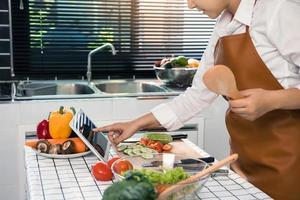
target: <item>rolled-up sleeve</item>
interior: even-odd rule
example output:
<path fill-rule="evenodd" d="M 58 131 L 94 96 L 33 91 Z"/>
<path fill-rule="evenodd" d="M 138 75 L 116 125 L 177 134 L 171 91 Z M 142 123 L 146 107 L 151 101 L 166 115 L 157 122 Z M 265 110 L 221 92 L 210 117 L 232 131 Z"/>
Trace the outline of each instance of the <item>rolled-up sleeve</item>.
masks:
<path fill-rule="evenodd" d="M 210 67 L 214 64 L 213 56 L 213 52 L 215 45 L 216 38 L 214 38 L 214 33 L 209 43 L 207 48 L 202 57 L 201 61 L 201 65 L 198 70 L 193 80 L 192 86 L 188 88 L 184 93 L 178 96 L 171 101 L 170 102 L 159 105 L 151 110 L 153 114 L 163 127 L 170 131 L 175 130 L 181 128 L 184 124 L 184 122 L 190 119 L 209 105 L 217 96 L 216 94 L 209 91 L 203 83 L 202 80 L 203 73 Z"/>

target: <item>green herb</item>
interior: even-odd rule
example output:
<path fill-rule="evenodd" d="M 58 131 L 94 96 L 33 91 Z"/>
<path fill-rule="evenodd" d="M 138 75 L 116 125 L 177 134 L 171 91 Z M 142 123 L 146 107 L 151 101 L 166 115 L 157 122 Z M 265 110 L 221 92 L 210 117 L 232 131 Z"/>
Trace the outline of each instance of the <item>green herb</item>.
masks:
<path fill-rule="evenodd" d="M 183 169 L 182 167 L 177 167 L 175 168 L 162 171 L 163 172 L 155 170 L 149 169 L 133 170 L 136 171 L 141 172 L 145 177 L 149 179 L 149 181 L 153 184 L 173 184 L 179 182 L 179 181 L 187 179 L 189 176 Z"/>

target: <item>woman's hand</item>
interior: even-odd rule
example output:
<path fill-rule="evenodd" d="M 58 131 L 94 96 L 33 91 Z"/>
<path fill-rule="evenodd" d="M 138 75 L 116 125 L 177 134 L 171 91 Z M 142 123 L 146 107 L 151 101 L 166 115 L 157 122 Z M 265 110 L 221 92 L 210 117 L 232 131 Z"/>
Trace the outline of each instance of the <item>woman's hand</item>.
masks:
<path fill-rule="evenodd" d="M 93 129 L 94 131 L 107 132 L 108 132 L 108 137 L 112 144 L 116 145 L 125 140 L 133 135 L 138 131 L 141 129 L 150 128 L 155 128 L 160 126 L 160 124 L 156 119 L 152 113 L 148 113 L 134 120 L 126 122 L 122 122 L 116 123 L 102 127 L 97 128 Z"/>
<path fill-rule="evenodd" d="M 247 90 L 241 91 L 241 95 L 245 97 L 244 98 L 235 100 L 230 100 L 229 103 L 231 111 L 239 115 L 248 120 L 253 121 L 266 113 L 275 109 L 275 106 L 273 100 L 273 95 L 274 91 L 261 89 L 249 89 Z"/>
<path fill-rule="evenodd" d="M 97 128 L 94 129 L 94 131 L 104 132 L 108 132 L 108 137 L 112 144 L 116 145 L 130 137 L 136 133 L 139 129 L 139 128 L 135 123 L 134 121 L 131 121 L 127 122 L 123 122 L 115 123 L 105 126 Z"/>

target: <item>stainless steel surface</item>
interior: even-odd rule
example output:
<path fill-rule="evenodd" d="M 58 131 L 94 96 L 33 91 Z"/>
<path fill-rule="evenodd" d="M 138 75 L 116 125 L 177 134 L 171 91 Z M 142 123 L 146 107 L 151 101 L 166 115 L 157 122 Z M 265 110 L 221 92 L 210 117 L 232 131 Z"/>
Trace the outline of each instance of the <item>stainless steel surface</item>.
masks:
<path fill-rule="evenodd" d="M 28 80 L 19 82 L 16 88 L 15 96 L 14 94 L 12 99 L 19 100 L 36 100 L 59 99 L 69 99 L 92 98 L 126 97 L 134 97 L 140 100 L 155 99 L 166 99 L 175 96 L 179 95 L 183 91 L 177 91 L 158 84 L 150 80 L 96 80 L 89 83 L 83 80 L 64 80 L 42 81 Z M 159 81 L 153 80 L 157 82 Z"/>
<path fill-rule="evenodd" d="M 91 66 L 92 68 L 91 63 L 92 55 L 96 54 L 95 53 L 100 51 L 107 47 L 110 47 L 112 51 L 112 54 L 115 55 L 116 53 L 114 46 L 110 43 L 107 43 L 89 52 L 88 57 L 87 72 L 87 79 L 90 84 L 92 76 Z"/>
<path fill-rule="evenodd" d="M 81 95 L 92 94 L 96 93 L 88 84 L 80 83 L 76 83 L 60 82 L 56 81 L 52 82 L 29 82 L 25 81 L 18 84 L 17 88 L 16 97 L 28 97 L 37 96 L 58 95 Z"/>
<path fill-rule="evenodd" d="M 193 78 L 197 70 L 197 68 L 173 68 L 167 69 L 160 67 L 155 67 L 154 65 L 155 72 L 158 79 L 164 83 L 168 85 L 172 85 L 174 86 L 183 87 L 190 86 L 192 83 Z"/>
<path fill-rule="evenodd" d="M 94 85 L 101 91 L 105 93 L 117 94 L 128 93 L 155 93 L 166 92 L 171 91 L 166 88 L 150 82 L 130 81 L 122 80 L 118 80 L 114 81 L 113 80 L 105 82 L 97 83 Z"/>
<path fill-rule="evenodd" d="M 158 95 L 154 96 L 156 95 L 153 95 L 149 96 L 139 96 L 138 95 L 137 100 L 150 100 L 165 99 L 169 99 L 169 97 L 167 96 Z"/>

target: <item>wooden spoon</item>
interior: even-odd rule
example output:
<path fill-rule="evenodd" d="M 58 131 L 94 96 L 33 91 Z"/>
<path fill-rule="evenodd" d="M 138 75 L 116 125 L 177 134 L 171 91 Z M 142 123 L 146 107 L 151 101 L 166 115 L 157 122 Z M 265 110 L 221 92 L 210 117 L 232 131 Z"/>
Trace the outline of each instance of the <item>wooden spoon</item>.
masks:
<path fill-rule="evenodd" d="M 236 99 L 243 98 L 243 97 L 238 90 L 236 84 L 235 78 L 233 73 L 227 66 L 223 65 L 215 65 L 206 71 L 203 76 L 203 81 L 207 88 L 212 91 L 218 94 L 226 96 L 232 99 Z"/>
<path fill-rule="evenodd" d="M 192 183 L 198 180 L 202 177 L 211 173 L 217 170 L 221 167 L 227 164 L 229 164 L 237 160 L 238 156 L 238 154 L 232 154 L 232 155 L 220 161 L 215 163 L 211 166 L 184 180 L 179 182 L 175 185 L 169 187 L 161 193 L 159 195 L 157 200 L 163 200 L 167 198 L 170 194 L 178 191 L 184 187 L 186 186 L 186 184 Z"/>

